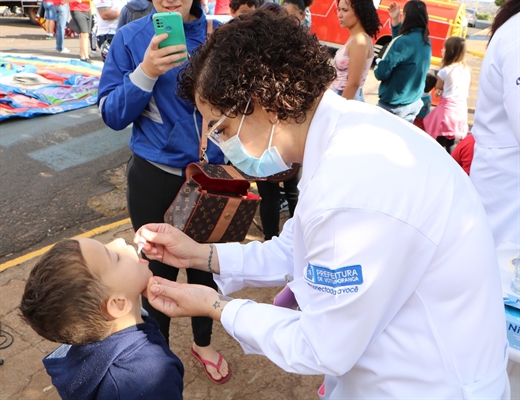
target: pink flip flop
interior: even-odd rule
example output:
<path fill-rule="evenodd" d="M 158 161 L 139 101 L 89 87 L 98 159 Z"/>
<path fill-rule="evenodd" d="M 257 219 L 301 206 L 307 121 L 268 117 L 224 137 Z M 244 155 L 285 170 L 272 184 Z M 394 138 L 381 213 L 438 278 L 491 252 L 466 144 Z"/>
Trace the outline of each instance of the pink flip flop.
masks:
<path fill-rule="evenodd" d="M 198 353 L 192 348 L 191 349 L 191 353 L 202 365 L 208 377 L 214 382 L 218 384 L 222 384 L 228 381 L 231 377 L 231 371 L 228 365 L 228 374 L 224 377 L 223 377 L 219 380 L 214 379 L 210 373 L 208 371 L 206 365 L 209 365 L 213 367 L 220 373 L 220 369 L 222 362 L 223 358 L 221 354 L 219 352 L 219 359 L 217 365 L 212 362 L 208 360 L 202 359 Z"/>

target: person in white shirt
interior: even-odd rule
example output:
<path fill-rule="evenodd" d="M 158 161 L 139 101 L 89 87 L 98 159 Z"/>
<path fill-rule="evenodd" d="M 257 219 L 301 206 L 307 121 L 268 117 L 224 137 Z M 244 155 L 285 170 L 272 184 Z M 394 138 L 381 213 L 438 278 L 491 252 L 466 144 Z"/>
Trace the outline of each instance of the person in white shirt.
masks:
<path fill-rule="evenodd" d="M 218 144 L 235 167 L 252 176 L 265 176 L 288 169 L 290 163 L 301 163 L 300 198 L 294 214 L 279 237 L 262 243 L 199 244 L 168 224 L 148 224 L 136 231 L 135 243 L 143 243 L 146 256 L 180 268 L 194 268 L 212 272 L 224 295 L 206 287 L 174 283 L 155 276 L 150 280 L 146 294 L 151 305 L 171 317 L 201 315 L 217 319 L 247 353 L 262 354 L 284 370 L 300 374 L 325 374 L 325 381 L 319 391 L 321 399 L 429 398 L 442 399 L 508 398 L 507 345 L 500 280 L 492 237 L 484 210 L 465 172 L 428 134 L 380 108 L 360 102 L 347 101 L 328 89 L 335 75 L 328 53 L 315 37 L 301 30 L 294 18 L 258 10 L 222 25 L 187 63 L 178 87 L 181 95 L 196 104 L 211 129 L 206 136 Z M 283 286 L 286 277 L 300 309 L 296 310 L 224 296 L 245 287 Z"/>
<path fill-rule="evenodd" d="M 129 0 L 93 0 L 96 9 L 97 29 L 96 35 L 98 47 L 101 48 L 102 44 L 106 41 L 110 42 L 117 31 L 118 23 L 121 10 L 128 1 Z"/>
<path fill-rule="evenodd" d="M 474 155 L 470 171 L 470 177 L 478 192 L 490 221 L 496 246 L 509 242 L 520 245 L 520 2 L 509 0 L 501 7 L 491 27 L 492 34 L 481 69 L 474 125 L 472 130 L 475 140 Z"/>
<path fill-rule="evenodd" d="M 441 96 L 438 106 L 429 113 L 424 119 L 424 123 L 425 131 L 438 141 L 451 155 L 451 146 L 453 146 L 456 137 L 463 138 L 468 134 L 468 123 L 467 119 L 468 109 L 467 100 L 471 83 L 471 72 L 465 61 L 466 46 L 464 38 L 452 36 L 446 40 L 442 51 L 443 57 L 441 63 L 441 69 L 438 73 L 435 94 L 437 97 Z"/>
<path fill-rule="evenodd" d="M 482 201 L 490 223 L 498 254 L 504 248 L 512 246 L 520 247 L 520 1 L 508 0 L 499 10 L 490 29 L 491 36 L 481 69 L 474 125 L 472 131 L 475 139 L 474 154 L 470 169 L 470 177 Z M 520 398 L 520 363 L 512 357 L 508 365 L 508 372 L 510 377 L 512 398 Z"/>

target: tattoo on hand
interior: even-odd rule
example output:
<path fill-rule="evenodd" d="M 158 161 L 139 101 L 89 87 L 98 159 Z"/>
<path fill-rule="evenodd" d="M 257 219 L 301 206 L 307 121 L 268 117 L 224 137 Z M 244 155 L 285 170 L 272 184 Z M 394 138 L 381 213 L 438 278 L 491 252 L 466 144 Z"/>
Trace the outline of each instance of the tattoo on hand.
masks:
<path fill-rule="evenodd" d="M 232 298 L 227 296 L 221 295 L 223 294 L 218 294 L 219 299 L 220 301 L 215 301 L 213 305 L 214 309 L 222 308 L 221 311 L 223 311 L 223 309 L 221 306 L 221 301 L 225 301 L 229 302 L 230 301 L 234 299 Z"/>
<path fill-rule="evenodd" d="M 210 273 L 215 273 L 211 266 L 212 260 L 213 250 L 214 246 L 213 244 L 209 244 L 210 248 L 210 251 L 208 259 L 208 269 Z"/>

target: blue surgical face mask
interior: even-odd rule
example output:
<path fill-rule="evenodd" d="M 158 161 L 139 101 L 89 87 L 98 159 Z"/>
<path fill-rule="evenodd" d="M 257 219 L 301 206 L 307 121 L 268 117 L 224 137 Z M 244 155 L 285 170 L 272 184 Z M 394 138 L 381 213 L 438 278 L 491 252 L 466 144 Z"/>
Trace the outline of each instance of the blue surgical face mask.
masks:
<path fill-rule="evenodd" d="M 285 171 L 291 168 L 282 159 L 276 147 L 271 146 L 272 140 L 274 133 L 274 125 L 272 126 L 270 139 L 268 147 L 264 152 L 260 158 L 253 157 L 248 154 L 240 140 L 239 136 L 245 117 L 249 103 L 245 110 L 236 135 L 219 145 L 224 154 L 234 166 L 248 175 L 256 177 L 265 177 Z"/>

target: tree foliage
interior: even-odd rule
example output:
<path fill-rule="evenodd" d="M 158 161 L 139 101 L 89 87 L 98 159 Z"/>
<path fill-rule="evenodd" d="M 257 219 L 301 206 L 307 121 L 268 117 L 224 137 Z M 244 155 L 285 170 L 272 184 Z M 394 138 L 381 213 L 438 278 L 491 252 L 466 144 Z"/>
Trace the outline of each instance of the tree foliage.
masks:
<path fill-rule="evenodd" d="M 495 0 L 495 4 L 499 7 L 503 5 L 504 4 L 506 0 Z"/>

